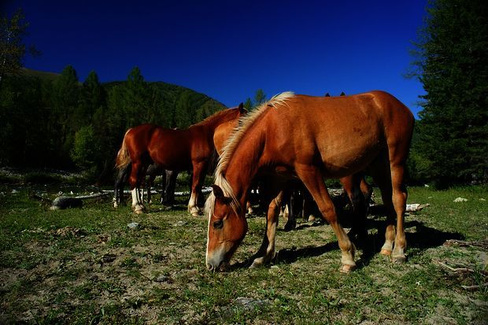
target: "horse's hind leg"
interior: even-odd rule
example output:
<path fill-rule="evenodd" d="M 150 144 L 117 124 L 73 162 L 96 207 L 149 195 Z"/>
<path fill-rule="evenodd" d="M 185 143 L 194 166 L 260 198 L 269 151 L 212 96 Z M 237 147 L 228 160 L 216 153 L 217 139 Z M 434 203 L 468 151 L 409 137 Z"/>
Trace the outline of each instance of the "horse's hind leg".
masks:
<path fill-rule="evenodd" d="M 395 164 L 384 161 L 375 166 L 372 170 L 372 174 L 374 179 L 381 191 L 382 198 L 387 214 L 387 222 L 385 236 L 385 242 L 381 250 L 381 254 L 391 256 L 394 261 L 405 261 L 406 239 L 404 228 L 404 216 L 407 194 L 403 181 L 404 173 L 404 168 L 403 164 Z M 395 218 L 396 220 L 396 228 L 395 225 Z"/>
<path fill-rule="evenodd" d="M 283 216 L 286 221 L 284 228 L 285 231 L 290 231 L 296 228 L 296 219 L 295 212 L 293 206 L 294 201 L 293 199 L 294 191 L 291 184 L 286 184 L 291 186 L 285 189 L 281 192 L 281 200 L 279 208 L 280 208 L 280 210 L 284 203 L 285 208 L 283 214 Z"/>
<path fill-rule="evenodd" d="M 393 196 L 392 197 L 393 205 L 397 220 L 396 231 L 395 244 L 392 256 L 393 261 L 400 262 L 404 262 L 406 258 L 405 252 L 407 244 L 406 241 L 406 237 L 404 227 L 404 216 L 407 199 L 408 194 L 403 180 L 404 178 L 404 165 L 392 165 L 391 168 Z"/>
<path fill-rule="evenodd" d="M 325 186 L 322 174 L 317 167 L 306 165 L 296 165 L 295 169 L 298 176 L 302 181 L 313 197 L 323 217 L 331 226 L 335 232 L 342 255 L 341 262 L 342 263 L 341 272 L 349 272 L 355 269 L 356 265 L 354 261 L 355 247 L 348 237 L 342 226 L 338 223 L 334 205 Z"/>
<path fill-rule="evenodd" d="M 141 161 L 134 162 L 133 160 L 132 165 L 131 174 L 129 180 L 131 186 L 132 200 L 132 207 L 135 213 L 142 213 L 145 209 L 142 200 L 141 191 L 141 187 L 142 181 L 145 176 L 145 169 Z"/>
<path fill-rule="evenodd" d="M 147 203 L 150 204 L 152 203 L 152 195 L 151 191 L 153 187 L 156 176 L 156 173 L 151 173 L 153 174 L 148 175 L 146 183 L 147 199 Z"/>
<path fill-rule="evenodd" d="M 188 206 L 188 210 L 192 216 L 198 216 L 202 213 L 198 205 L 198 198 L 201 191 L 202 185 L 206 170 L 207 166 L 207 162 L 193 162 L 193 174 L 191 192 L 189 201 Z"/>
<path fill-rule="evenodd" d="M 132 164 L 130 164 L 118 170 L 114 188 L 114 196 L 113 204 L 114 208 L 116 208 L 120 205 L 124 204 L 124 184 L 128 182 L 130 173 L 131 171 Z"/>
<path fill-rule="evenodd" d="M 283 196 L 283 191 L 279 191 L 280 187 L 278 184 L 274 183 L 267 194 L 269 196 L 265 199 L 270 201 L 268 209 L 267 217 L 266 222 L 266 231 L 264 235 L 263 241 L 260 248 L 257 253 L 253 257 L 253 262 L 251 267 L 256 267 L 265 264 L 269 262 L 274 258 L 275 254 L 275 239 L 276 231 L 278 224 L 279 215 L 279 211 L 281 207 Z"/>
<path fill-rule="evenodd" d="M 174 204 L 174 200 L 175 190 L 177 178 L 179 172 L 177 171 L 166 170 L 163 174 L 163 178 L 165 179 L 164 184 L 164 188 L 163 193 L 164 193 L 161 198 L 161 203 L 164 205 L 171 206 Z"/>
<path fill-rule="evenodd" d="M 366 188 L 363 188 L 364 177 L 362 173 L 358 173 L 354 174 L 340 179 L 340 180 L 352 206 L 352 228 L 349 237 L 353 236 L 357 238 L 357 242 L 365 245 L 367 237 L 366 219 L 367 215 L 367 206 L 369 198 L 368 194 L 364 193 L 364 191 L 370 191 Z"/>

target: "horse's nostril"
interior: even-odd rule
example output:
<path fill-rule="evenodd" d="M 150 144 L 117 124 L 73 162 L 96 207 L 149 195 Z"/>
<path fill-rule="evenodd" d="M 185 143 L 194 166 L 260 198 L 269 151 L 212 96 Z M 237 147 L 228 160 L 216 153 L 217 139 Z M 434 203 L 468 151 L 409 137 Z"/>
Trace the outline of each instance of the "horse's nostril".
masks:
<path fill-rule="evenodd" d="M 207 263 L 207 269 L 210 271 L 215 271 L 215 268 L 209 263 Z"/>

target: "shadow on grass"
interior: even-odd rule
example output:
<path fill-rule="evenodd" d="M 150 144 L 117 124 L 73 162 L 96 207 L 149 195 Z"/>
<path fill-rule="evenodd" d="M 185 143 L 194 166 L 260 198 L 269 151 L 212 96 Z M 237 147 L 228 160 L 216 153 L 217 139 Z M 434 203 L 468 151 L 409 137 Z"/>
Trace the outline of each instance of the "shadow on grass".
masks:
<path fill-rule="evenodd" d="M 324 245 L 315 247 L 311 246 L 303 248 L 299 248 L 295 247 L 282 249 L 278 251 L 272 262 L 274 264 L 290 264 L 295 262 L 299 259 L 303 258 L 319 256 L 331 251 L 338 249 L 338 244 L 336 240 L 335 242 L 331 242 Z M 242 262 L 238 262 L 231 265 L 226 271 L 231 271 L 239 269 L 246 268 L 250 267 L 256 255 L 253 256 Z"/>
<path fill-rule="evenodd" d="M 331 251 L 339 249 L 337 240 L 321 246 L 310 246 L 303 248 L 299 248 L 293 247 L 289 249 L 281 249 L 276 255 L 274 261 L 275 264 L 289 264 L 293 263 L 302 258 L 313 257 L 319 256 Z"/>
<path fill-rule="evenodd" d="M 408 221 L 408 216 L 405 224 L 407 244 L 407 256 L 412 256 L 420 254 L 427 249 L 442 246 L 448 239 L 465 240 L 464 236 L 458 232 L 448 232 L 425 226 L 423 222 L 415 220 Z M 366 229 L 377 229 L 377 233 L 368 233 L 367 237 L 362 240 L 355 238 L 351 238 L 357 248 L 362 250 L 361 258 L 357 262 L 358 268 L 366 266 L 375 255 L 379 253 L 384 242 L 384 235 L 386 230 L 385 211 L 382 205 L 373 207 L 370 211 L 366 224 Z M 273 263 L 283 263 L 288 264 L 293 263 L 302 258 L 318 256 L 322 255 L 333 250 L 339 249 L 337 241 L 334 241 L 321 246 L 313 247 L 283 249 L 278 252 Z M 306 228 L 312 227 L 327 226 L 325 222 L 319 221 L 315 221 L 317 222 L 298 225 L 293 231 L 299 231 Z M 243 267 L 251 265 L 249 260 L 236 267 Z M 351 226 L 344 218 L 346 229 Z M 413 232 L 411 228 L 416 228 Z M 342 217 L 348 217 L 343 215 Z"/>

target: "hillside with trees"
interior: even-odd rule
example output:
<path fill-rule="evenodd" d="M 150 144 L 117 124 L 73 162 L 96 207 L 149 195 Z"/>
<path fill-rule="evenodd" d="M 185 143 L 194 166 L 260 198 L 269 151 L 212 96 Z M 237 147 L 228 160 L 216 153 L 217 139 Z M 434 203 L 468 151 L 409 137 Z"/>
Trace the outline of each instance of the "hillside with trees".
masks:
<path fill-rule="evenodd" d="M 133 68 L 126 81 L 102 84 L 94 71 L 82 82 L 78 79 L 75 69 L 68 65 L 59 75 L 23 69 L 14 74 L 5 75 L 0 86 L 0 144 L 0 166 L 8 166 L 38 168 L 74 169 L 88 171 L 93 180 L 111 179 L 115 156 L 126 130 L 131 127 L 144 123 L 153 123 L 169 128 L 185 128 L 224 108 L 224 105 L 205 95 L 186 88 L 162 82 L 146 82 L 138 68 Z"/>

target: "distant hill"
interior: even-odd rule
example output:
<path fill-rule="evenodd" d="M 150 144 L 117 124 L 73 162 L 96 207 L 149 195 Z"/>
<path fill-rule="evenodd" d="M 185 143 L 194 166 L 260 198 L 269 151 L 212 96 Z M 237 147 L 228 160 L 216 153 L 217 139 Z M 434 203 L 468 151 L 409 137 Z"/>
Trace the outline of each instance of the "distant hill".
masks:
<path fill-rule="evenodd" d="M 189 88 L 168 83 L 161 81 L 157 82 L 148 82 L 148 84 L 153 86 L 166 93 L 170 93 L 175 98 L 184 93 L 189 94 L 190 97 L 201 105 L 205 105 L 213 112 L 227 107 L 218 101 L 202 93 L 197 92 Z M 59 73 L 47 72 L 25 68 L 21 68 L 20 72 L 20 76 L 31 77 L 37 78 L 48 81 L 54 81 L 60 75 Z M 124 84 L 127 81 L 109 81 L 101 84 L 108 90 L 115 86 Z"/>
<path fill-rule="evenodd" d="M 171 93 L 175 98 L 184 93 L 188 94 L 195 100 L 201 103 L 205 103 L 216 108 L 213 110 L 219 110 L 227 107 L 222 103 L 202 93 L 197 92 L 191 89 L 186 87 L 164 82 L 162 81 L 157 82 L 147 82 L 150 86 L 155 87 L 159 90 L 165 93 Z M 114 87 L 119 85 L 123 85 L 126 81 L 112 81 L 103 83 L 103 86 L 108 90 Z"/>
<path fill-rule="evenodd" d="M 21 68 L 20 73 L 21 76 L 34 77 L 36 77 L 45 80 L 52 80 L 56 79 L 59 75 L 58 73 L 39 71 L 26 68 Z"/>

